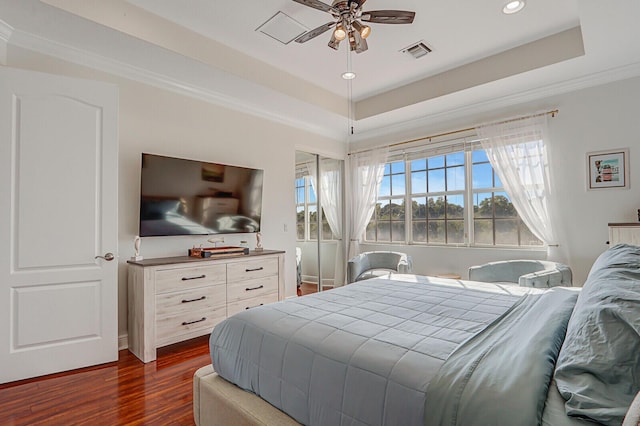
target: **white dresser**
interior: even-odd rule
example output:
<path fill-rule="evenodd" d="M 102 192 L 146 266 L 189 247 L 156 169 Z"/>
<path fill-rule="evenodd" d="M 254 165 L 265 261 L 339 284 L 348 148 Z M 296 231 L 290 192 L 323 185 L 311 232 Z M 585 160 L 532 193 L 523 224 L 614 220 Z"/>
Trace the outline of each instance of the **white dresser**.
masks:
<path fill-rule="evenodd" d="M 640 246 L 640 222 L 633 222 L 629 223 L 608 223 L 609 231 L 609 242 L 610 246 L 621 243 L 625 243 Z"/>
<path fill-rule="evenodd" d="M 214 326 L 225 318 L 243 310 L 284 299 L 284 251 L 264 250 L 247 255 L 212 259 L 202 259 L 184 256 L 180 257 L 149 259 L 128 262 L 128 349 L 145 363 L 155 360 L 157 348 L 210 333 Z"/>

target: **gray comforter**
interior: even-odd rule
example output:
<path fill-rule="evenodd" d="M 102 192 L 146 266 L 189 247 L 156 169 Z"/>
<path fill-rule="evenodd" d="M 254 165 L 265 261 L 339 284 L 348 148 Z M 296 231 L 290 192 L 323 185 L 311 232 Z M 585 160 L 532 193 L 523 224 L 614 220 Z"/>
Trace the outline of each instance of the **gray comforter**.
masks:
<path fill-rule="evenodd" d="M 540 425 L 557 358 L 562 345 L 569 320 L 578 295 L 577 290 L 557 287 L 547 293 L 526 295 L 498 320 L 459 347 L 443 365 L 429 387 L 426 400 L 425 426 L 448 425 L 488 425 L 531 426 Z M 562 424 L 567 417 L 562 409 L 557 419 L 546 419 L 555 425 Z"/>
<path fill-rule="evenodd" d="M 213 366 L 220 376 L 260 396 L 301 423 L 311 425 L 417 425 L 423 423 L 427 388 L 442 365 L 457 347 L 508 313 L 524 293 L 537 291 L 518 287 L 403 275 L 396 275 L 391 279 L 381 278 L 364 281 L 330 291 L 285 301 L 246 311 L 229 318 L 214 328 L 210 343 Z M 529 324 L 533 327 L 538 319 L 534 318 Z"/>

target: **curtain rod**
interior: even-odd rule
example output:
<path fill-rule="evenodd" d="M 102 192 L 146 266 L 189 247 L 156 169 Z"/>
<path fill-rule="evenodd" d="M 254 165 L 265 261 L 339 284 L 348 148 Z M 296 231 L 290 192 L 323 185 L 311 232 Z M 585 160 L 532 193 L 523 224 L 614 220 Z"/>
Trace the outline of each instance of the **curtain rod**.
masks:
<path fill-rule="evenodd" d="M 476 127 L 468 127 L 470 128 L 460 129 L 439 134 L 422 137 L 395 143 L 388 145 L 388 148 L 391 148 L 424 140 L 430 140 L 436 138 L 470 131 L 475 130 Z M 531 117 L 535 117 L 545 115 L 550 115 L 553 119 L 559 112 L 558 108 L 554 110 L 548 111 L 536 114 L 506 120 L 494 123 L 497 124 L 503 124 L 516 121 L 522 120 Z M 347 155 L 370 151 L 376 148 L 369 148 L 348 153 Z"/>

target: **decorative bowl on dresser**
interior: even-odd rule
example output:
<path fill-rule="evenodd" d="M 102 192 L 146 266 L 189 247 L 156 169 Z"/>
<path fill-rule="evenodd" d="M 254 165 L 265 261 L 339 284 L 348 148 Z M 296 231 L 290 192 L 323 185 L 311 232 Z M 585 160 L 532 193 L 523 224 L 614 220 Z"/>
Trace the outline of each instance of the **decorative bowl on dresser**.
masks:
<path fill-rule="evenodd" d="M 128 261 L 128 349 L 145 363 L 155 360 L 157 348 L 210 333 L 217 323 L 239 311 L 284 299 L 284 251 L 272 250 L 252 251 L 247 255 L 217 258 L 199 258 L 186 256 Z"/>

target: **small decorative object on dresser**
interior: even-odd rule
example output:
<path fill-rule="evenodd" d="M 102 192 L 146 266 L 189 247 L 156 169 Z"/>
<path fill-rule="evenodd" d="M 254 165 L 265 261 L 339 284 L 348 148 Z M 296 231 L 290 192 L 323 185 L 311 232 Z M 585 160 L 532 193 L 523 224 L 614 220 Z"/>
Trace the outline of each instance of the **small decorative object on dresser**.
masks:
<path fill-rule="evenodd" d="M 137 261 L 143 260 L 143 256 L 140 255 L 141 238 L 137 235 L 134 239 L 134 257 L 133 255 L 130 260 Z"/>
<path fill-rule="evenodd" d="M 261 251 L 263 250 L 262 243 L 262 237 L 260 232 L 256 233 L 256 245 L 255 250 L 257 251 Z"/>

